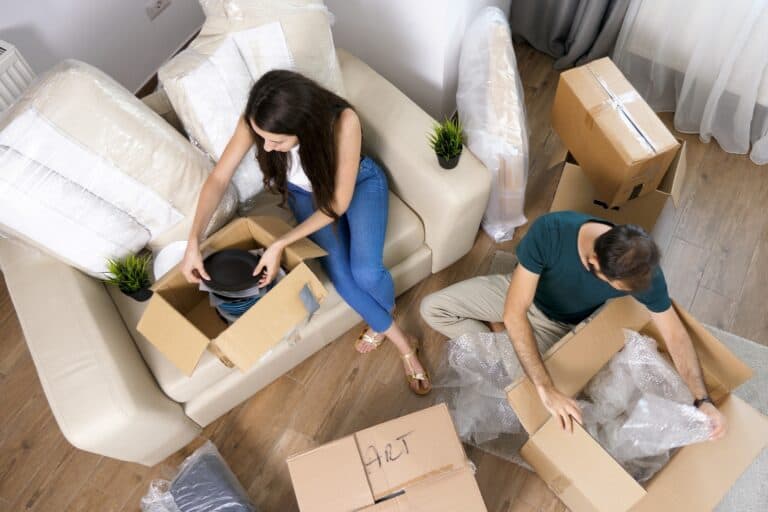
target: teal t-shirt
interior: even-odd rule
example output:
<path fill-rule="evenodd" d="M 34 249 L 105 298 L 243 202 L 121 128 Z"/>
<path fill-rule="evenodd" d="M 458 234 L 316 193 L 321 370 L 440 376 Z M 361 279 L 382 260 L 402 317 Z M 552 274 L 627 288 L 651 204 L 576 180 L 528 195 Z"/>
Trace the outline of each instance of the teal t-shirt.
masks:
<path fill-rule="evenodd" d="M 534 299 L 535 305 L 550 318 L 570 324 L 580 323 L 609 299 L 631 294 L 653 312 L 664 312 L 672 305 L 661 267 L 656 270 L 649 289 L 638 292 L 628 292 L 617 290 L 591 273 L 583 264 L 578 253 L 577 237 L 580 227 L 587 222 L 593 221 L 613 225 L 607 221 L 576 212 L 556 212 L 541 216 L 532 224 L 528 232 L 518 245 L 516 253 L 519 263 L 528 270 L 540 276 Z"/>

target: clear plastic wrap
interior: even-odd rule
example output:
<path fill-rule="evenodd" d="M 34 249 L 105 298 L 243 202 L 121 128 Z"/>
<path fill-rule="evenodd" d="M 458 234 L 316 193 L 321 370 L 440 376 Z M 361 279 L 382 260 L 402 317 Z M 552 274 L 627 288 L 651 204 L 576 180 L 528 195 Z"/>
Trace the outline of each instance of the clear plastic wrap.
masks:
<path fill-rule="evenodd" d="M 69 60 L 59 64 L 39 78 L 0 119 L 0 229 L 94 276 L 102 277 L 106 260 L 137 252 L 145 246 L 164 245 L 169 239 L 186 237 L 200 188 L 211 169 L 210 162 L 159 116 L 132 94 L 99 70 L 81 62 Z M 214 216 L 218 228 L 232 217 L 234 205 L 225 201 Z"/>
<path fill-rule="evenodd" d="M 625 347 L 613 357 L 609 363 L 595 375 L 584 390 L 585 401 L 581 401 L 584 427 L 639 483 L 648 480 L 668 462 L 672 449 L 707 440 L 710 434 L 709 417 L 691 405 L 693 397 L 678 373 L 658 352 L 656 341 L 651 338 L 625 329 Z"/>
<path fill-rule="evenodd" d="M 527 439 L 527 435 L 507 400 L 505 390 L 521 373 L 511 342 L 506 334 L 480 333 L 471 333 L 447 342 L 443 358 L 435 369 L 433 382 L 435 401 L 448 404 L 458 435 L 463 441 L 519 464 L 524 464 L 518 454 L 519 449 Z"/>
<path fill-rule="evenodd" d="M 482 224 L 484 230 L 497 242 L 511 240 L 516 227 L 525 224 L 524 203 L 529 160 L 528 137 L 522 84 L 518 72 L 508 21 L 501 10 L 495 7 L 485 7 L 477 16 L 465 33 L 460 56 L 457 101 L 459 116 L 463 125 L 469 148 L 493 174 L 491 194 Z"/>
<path fill-rule="evenodd" d="M 170 482 L 166 480 L 152 480 L 147 494 L 141 500 L 141 512 L 254 512 L 255 508 L 252 504 L 245 491 L 214 445 L 209 440 L 183 462 L 176 477 Z"/>

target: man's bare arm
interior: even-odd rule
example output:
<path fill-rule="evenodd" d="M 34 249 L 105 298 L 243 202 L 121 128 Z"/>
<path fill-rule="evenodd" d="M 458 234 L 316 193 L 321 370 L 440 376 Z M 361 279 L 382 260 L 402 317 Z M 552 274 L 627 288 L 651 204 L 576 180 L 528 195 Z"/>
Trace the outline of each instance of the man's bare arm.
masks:
<path fill-rule="evenodd" d="M 504 323 L 522 368 L 534 385 L 543 403 L 553 416 L 558 417 L 563 428 L 572 431 L 572 417 L 581 423 L 581 414 L 577 403 L 556 389 L 544 364 L 536 342 L 532 326 L 527 315 L 528 310 L 532 304 L 538 282 L 539 276 L 519 264 L 513 273 L 506 299 L 504 313 Z"/>

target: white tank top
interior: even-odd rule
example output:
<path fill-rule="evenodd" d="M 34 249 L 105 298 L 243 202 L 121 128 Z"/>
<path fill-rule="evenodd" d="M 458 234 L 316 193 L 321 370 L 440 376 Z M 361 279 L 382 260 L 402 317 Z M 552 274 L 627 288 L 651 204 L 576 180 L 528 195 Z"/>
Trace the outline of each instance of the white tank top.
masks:
<path fill-rule="evenodd" d="M 299 151 L 299 146 L 298 144 L 290 150 L 290 164 L 287 173 L 287 181 L 292 184 L 301 188 L 309 192 L 312 192 L 312 186 L 302 166 Z"/>

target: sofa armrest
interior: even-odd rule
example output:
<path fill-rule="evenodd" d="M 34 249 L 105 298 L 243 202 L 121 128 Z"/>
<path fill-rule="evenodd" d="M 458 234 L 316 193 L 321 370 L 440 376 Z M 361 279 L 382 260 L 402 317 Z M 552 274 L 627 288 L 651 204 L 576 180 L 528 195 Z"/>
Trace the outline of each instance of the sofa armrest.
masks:
<path fill-rule="evenodd" d="M 161 392 L 140 355 L 103 283 L 20 242 L 10 239 L 0 239 L 0 265 L 44 392 L 63 435 L 77 448 L 121 460 L 153 465 L 184 446 L 198 435 L 200 428 L 185 415 L 182 407 Z"/>
<path fill-rule="evenodd" d="M 360 60 L 342 49 L 338 53 L 348 99 L 356 109 L 363 125 L 364 151 L 386 167 L 390 181 L 390 188 L 411 208 L 418 214 L 424 224 L 426 243 L 433 253 L 432 271 L 437 272 L 459 259 L 470 250 L 474 243 L 490 192 L 491 174 L 475 156 L 465 147 L 458 166 L 450 171 L 439 167 L 434 153 L 428 144 L 428 135 L 436 121 L 389 82 Z"/>

